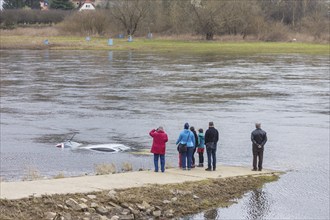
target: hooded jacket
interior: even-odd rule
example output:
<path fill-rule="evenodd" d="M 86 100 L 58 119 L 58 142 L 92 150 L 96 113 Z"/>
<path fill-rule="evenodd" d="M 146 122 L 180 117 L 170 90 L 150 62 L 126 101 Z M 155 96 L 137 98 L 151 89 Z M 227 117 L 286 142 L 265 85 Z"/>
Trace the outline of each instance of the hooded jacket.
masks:
<path fill-rule="evenodd" d="M 205 142 L 205 138 L 203 133 L 199 133 L 198 136 L 198 148 L 204 148 Z"/>
<path fill-rule="evenodd" d="M 187 147 L 195 147 L 195 138 L 193 132 L 189 131 L 191 130 L 185 129 L 180 133 L 178 140 L 177 139 L 176 144 L 180 143 L 185 144 L 187 144 Z"/>
<path fill-rule="evenodd" d="M 152 138 L 153 136 L 153 142 L 151 150 L 151 153 L 158 154 L 165 154 L 166 148 L 166 142 L 168 141 L 168 137 L 166 133 L 162 130 L 158 130 L 154 129 L 149 132 L 149 134 Z"/>

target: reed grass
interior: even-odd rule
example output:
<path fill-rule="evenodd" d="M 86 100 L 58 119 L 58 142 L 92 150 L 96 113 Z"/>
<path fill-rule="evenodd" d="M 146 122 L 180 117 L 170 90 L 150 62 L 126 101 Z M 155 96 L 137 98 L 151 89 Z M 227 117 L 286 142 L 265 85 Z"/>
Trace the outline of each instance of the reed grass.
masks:
<path fill-rule="evenodd" d="M 123 163 L 122 167 L 122 171 L 127 172 L 134 170 L 133 169 L 133 168 L 132 164 L 126 162 L 124 163 Z"/>
<path fill-rule="evenodd" d="M 25 176 L 22 177 L 22 180 L 25 181 L 31 181 L 35 180 L 42 179 L 42 175 L 41 177 L 39 170 L 35 169 L 37 168 L 31 167 L 27 167 Z"/>
<path fill-rule="evenodd" d="M 113 163 L 111 164 L 101 163 L 103 164 L 99 164 L 95 165 L 95 171 L 96 175 L 101 175 L 112 174 L 116 173 L 116 167 Z"/>
<path fill-rule="evenodd" d="M 52 178 L 56 179 L 60 179 L 65 178 L 65 176 L 63 172 L 61 172 L 59 173 Z"/>

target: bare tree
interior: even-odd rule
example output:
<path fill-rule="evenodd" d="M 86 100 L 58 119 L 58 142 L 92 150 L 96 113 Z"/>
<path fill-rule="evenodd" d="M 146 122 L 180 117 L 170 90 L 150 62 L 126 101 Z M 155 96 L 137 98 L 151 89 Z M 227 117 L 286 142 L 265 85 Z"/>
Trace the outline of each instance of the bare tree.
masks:
<path fill-rule="evenodd" d="M 150 0 L 111 0 L 110 5 L 110 12 L 113 18 L 117 20 L 124 27 L 127 34 L 130 35 L 134 35 L 134 34 L 137 30 L 139 25 L 146 17 L 149 11 L 150 7 Z"/>
<path fill-rule="evenodd" d="M 191 10 L 194 15 L 194 16 L 196 27 L 197 32 L 202 34 L 205 35 L 206 40 L 213 40 L 214 36 L 219 30 L 223 23 L 221 15 L 221 10 L 224 5 L 226 2 L 225 1 L 213 0 L 192 0 L 190 6 L 191 6 Z"/>
<path fill-rule="evenodd" d="M 237 0 L 235 1 L 230 1 L 223 7 L 222 12 L 222 19 L 224 22 L 224 30 L 226 34 L 234 35 L 241 34 L 244 40 L 247 35 L 254 35 L 258 36 L 260 32 L 260 28 L 264 28 L 264 24 L 263 15 L 261 9 L 256 0 L 242 1 Z"/>
<path fill-rule="evenodd" d="M 327 8 L 323 7 L 320 5 L 318 9 L 311 13 L 303 19 L 302 23 L 304 28 L 309 33 L 313 35 L 316 40 L 318 40 L 321 38 L 322 34 L 327 34 L 329 40 L 330 26 L 330 22 L 329 18 L 327 14 L 329 13 Z"/>

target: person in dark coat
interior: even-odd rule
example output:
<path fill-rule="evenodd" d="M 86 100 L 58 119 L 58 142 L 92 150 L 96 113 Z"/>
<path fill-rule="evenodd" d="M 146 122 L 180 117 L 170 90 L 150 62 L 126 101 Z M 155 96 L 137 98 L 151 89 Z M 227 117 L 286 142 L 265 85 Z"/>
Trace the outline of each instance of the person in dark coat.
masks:
<path fill-rule="evenodd" d="M 256 123 L 255 125 L 256 129 L 251 133 L 252 149 L 253 155 L 253 171 L 257 171 L 257 160 L 258 162 L 258 171 L 262 171 L 263 156 L 264 148 L 265 143 L 266 145 L 267 139 L 267 135 L 265 131 L 261 129 L 261 125 L 260 123 Z"/>
<path fill-rule="evenodd" d="M 219 137 L 218 130 L 214 128 L 214 124 L 213 122 L 209 122 L 209 127 L 205 133 L 205 143 L 207 154 L 208 162 L 208 166 L 206 170 L 206 171 L 210 171 L 212 170 L 212 166 L 210 165 L 213 165 L 213 171 L 217 170 L 216 169 L 216 157 L 217 143 L 219 139 Z"/>
<path fill-rule="evenodd" d="M 195 159 L 194 155 L 196 151 L 196 149 L 198 145 L 198 137 L 195 129 L 192 125 L 190 128 L 190 131 L 194 134 L 195 140 L 195 145 L 194 149 L 192 153 L 192 168 L 195 168 Z"/>
<path fill-rule="evenodd" d="M 160 157 L 160 159 L 161 171 L 164 172 L 165 170 L 165 160 L 166 142 L 168 141 L 168 137 L 164 130 L 162 126 L 161 126 L 156 129 L 151 130 L 149 133 L 149 135 L 153 138 L 153 142 L 151 150 L 151 153 L 155 154 L 154 155 L 154 160 L 155 172 L 158 172 L 159 168 L 158 167 L 158 161 Z"/>

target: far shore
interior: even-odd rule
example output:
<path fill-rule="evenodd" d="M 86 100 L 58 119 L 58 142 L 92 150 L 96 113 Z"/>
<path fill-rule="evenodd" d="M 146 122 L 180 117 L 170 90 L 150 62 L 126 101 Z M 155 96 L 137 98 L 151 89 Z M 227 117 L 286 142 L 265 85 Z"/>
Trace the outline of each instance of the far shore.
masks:
<path fill-rule="evenodd" d="M 215 41 L 193 40 L 184 40 L 157 38 L 147 39 L 143 37 L 135 38 L 130 42 L 126 39 L 99 37 L 95 37 L 59 36 L 40 36 L 18 35 L 12 35 L 8 34 L 0 34 L 0 49 L 3 50 L 7 49 L 16 50 L 26 49 L 31 50 L 92 50 L 131 51 L 172 53 L 191 53 L 214 54 L 239 54 L 243 55 L 256 54 L 300 54 L 323 55 L 329 54 L 329 44 L 315 43 L 306 43 L 297 41 L 293 42 L 271 42 L 249 41 Z M 112 46 L 109 40 L 110 38 L 112 41 Z"/>

